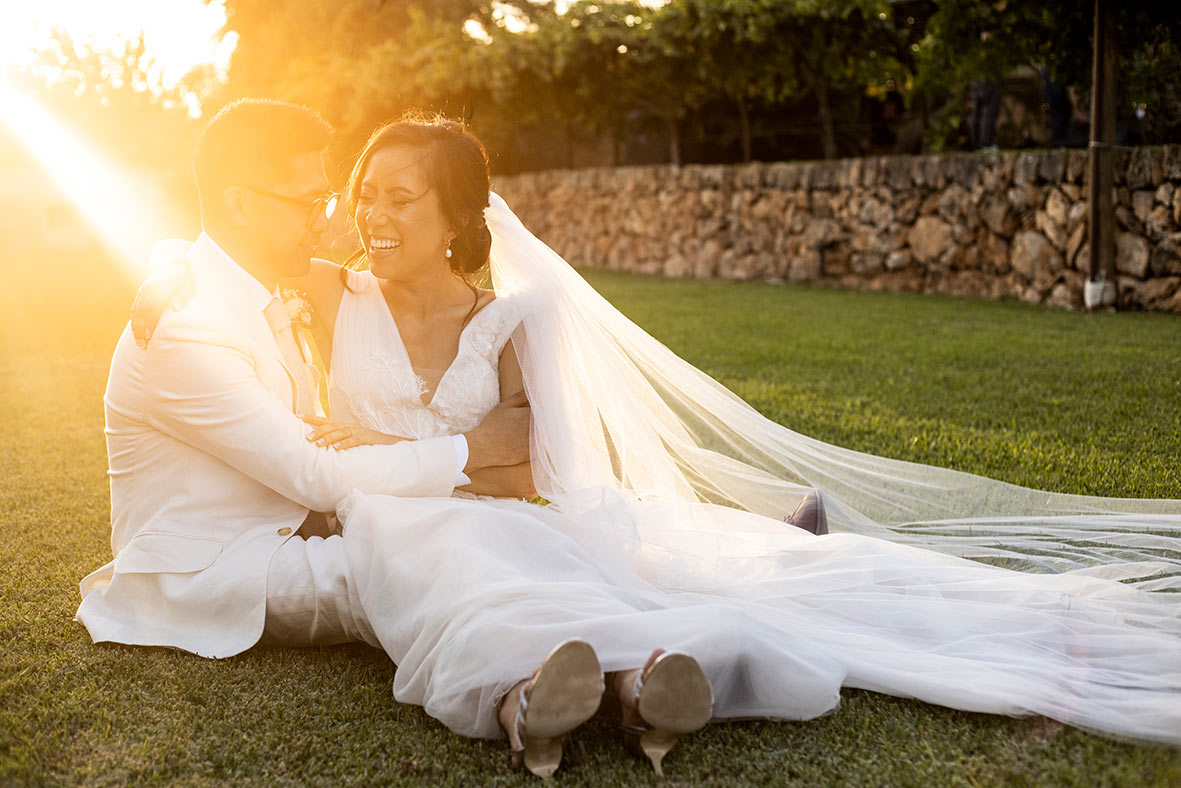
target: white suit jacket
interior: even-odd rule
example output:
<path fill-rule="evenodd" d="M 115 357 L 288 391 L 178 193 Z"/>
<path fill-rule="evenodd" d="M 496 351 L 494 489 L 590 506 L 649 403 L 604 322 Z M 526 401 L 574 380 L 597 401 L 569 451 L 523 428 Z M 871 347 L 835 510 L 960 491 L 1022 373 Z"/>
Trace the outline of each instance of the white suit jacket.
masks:
<path fill-rule="evenodd" d="M 197 287 L 184 309 L 163 315 L 146 351 L 137 347 L 129 329 L 124 330 L 114 354 L 104 401 L 112 509 L 112 561 L 81 581 L 82 602 L 76 616 L 96 641 L 175 647 L 209 657 L 228 657 L 256 644 L 264 628 L 268 564 L 277 548 L 297 530 L 310 509 L 330 512 L 351 490 L 419 497 L 450 496 L 456 479 L 457 450 L 452 437 L 333 451 L 305 441 L 309 428 L 293 414 L 293 382 L 262 312 L 272 295 L 234 262 L 207 236 L 201 235 L 187 253 Z"/>

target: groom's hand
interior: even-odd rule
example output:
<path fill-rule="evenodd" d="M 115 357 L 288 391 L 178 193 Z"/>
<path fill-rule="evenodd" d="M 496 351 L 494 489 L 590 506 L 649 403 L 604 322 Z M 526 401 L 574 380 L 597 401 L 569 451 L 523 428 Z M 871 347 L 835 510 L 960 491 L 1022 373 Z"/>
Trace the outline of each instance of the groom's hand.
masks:
<path fill-rule="evenodd" d="M 469 475 L 482 468 L 497 466 L 512 466 L 527 462 L 529 458 L 530 407 L 522 393 L 502 402 L 491 411 L 477 427 L 465 434 L 469 450 L 468 462 L 463 471 Z"/>

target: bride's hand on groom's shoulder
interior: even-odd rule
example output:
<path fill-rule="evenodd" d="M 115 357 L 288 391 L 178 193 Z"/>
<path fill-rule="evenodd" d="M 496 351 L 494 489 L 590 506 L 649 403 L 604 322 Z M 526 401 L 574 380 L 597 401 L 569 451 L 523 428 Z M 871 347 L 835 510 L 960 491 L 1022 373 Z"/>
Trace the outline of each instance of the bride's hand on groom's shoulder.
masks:
<path fill-rule="evenodd" d="M 138 346 L 142 348 L 146 347 L 164 312 L 170 306 L 176 310 L 182 308 L 192 296 L 194 285 L 193 272 L 183 257 L 157 265 L 149 279 L 143 282 L 137 291 L 131 310 L 131 330 Z"/>
<path fill-rule="evenodd" d="M 390 445 L 407 439 L 398 436 L 390 435 L 366 428 L 356 424 L 332 421 L 327 418 L 308 416 L 302 419 L 314 428 L 305 439 L 322 447 L 341 450 L 363 445 Z"/>

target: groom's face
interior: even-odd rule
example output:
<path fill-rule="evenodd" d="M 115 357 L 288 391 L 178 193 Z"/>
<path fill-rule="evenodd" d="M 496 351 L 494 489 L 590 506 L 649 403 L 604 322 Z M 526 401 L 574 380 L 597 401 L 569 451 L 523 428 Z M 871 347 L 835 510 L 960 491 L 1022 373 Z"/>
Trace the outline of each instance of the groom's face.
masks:
<path fill-rule="evenodd" d="M 277 199 L 268 195 L 249 191 L 243 192 L 243 199 L 248 201 L 248 221 L 247 228 L 259 259 L 266 260 L 276 276 L 282 278 L 302 276 L 307 273 L 321 235 L 327 227 L 327 221 L 322 213 L 314 216 L 309 207 L 330 189 L 321 154 L 308 153 L 294 157 L 288 170 L 290 179 L 270 186 L 267 190 L 291 199 Z"/>

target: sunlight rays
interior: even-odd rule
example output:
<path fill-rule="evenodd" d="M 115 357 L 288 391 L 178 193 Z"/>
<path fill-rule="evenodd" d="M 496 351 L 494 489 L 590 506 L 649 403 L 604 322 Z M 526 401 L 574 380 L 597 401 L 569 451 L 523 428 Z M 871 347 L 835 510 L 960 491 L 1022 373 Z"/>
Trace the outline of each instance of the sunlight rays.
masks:
<path fill-rule="evenodd" d="M 161 189 L 144 176 L 115 163 L 105 153 L 57 118 L 32 97 L 10 86 L 0 74 L 0 121 L 60 191 L 63 198 L 72 204 L 128 278 L 137 282 L 147 271 L 148 252 L 152 244 L 182 224 Z"/>

